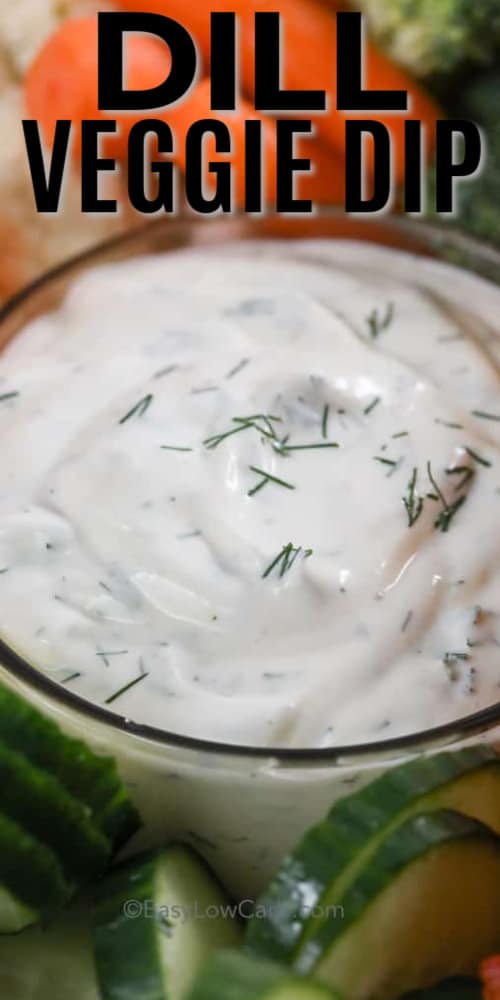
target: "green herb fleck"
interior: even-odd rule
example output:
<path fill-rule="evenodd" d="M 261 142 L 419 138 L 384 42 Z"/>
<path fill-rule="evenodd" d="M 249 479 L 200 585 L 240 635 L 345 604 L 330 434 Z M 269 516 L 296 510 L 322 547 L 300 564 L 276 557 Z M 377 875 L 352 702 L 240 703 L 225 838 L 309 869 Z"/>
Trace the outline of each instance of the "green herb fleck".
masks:
<path fill-rule="evenodd" d="M 485 459 L 480 455 L 469 447 L 465 447 L 466 453 L 476 462 L 482 465 L 484 467 L 489 468 L 493 465 L 489 460 Z"/>
<path fill-rule="evenodd" d="M 464 429 L 463 425 L 458 423 L 453 422 L 449 422 L 443 419 L 437 418 L 436 417 L 435 422 L 437 424 L 451 429 L 462 430 Z"/>
<path fill-rule="evenodd" d="M 416 467 L 413 470 L 412 476 L 408 484 L 407 490 L 407 494 L 403 499 L 403 503 L 405 507 L 408 518 L 408 527 L 412 527 L 418 520 L 422 513 L 424 504 L 424 500 L 416 491 L 416 487 L 418 475 L 418 471 Z"/>
<path fill-rule="evenodd" d="M 376 396 L 367 407 L 363 410 L 364 415 L 369 415 L 376 407 L 381 401 L 381 397 L 380 396 Z"/>
<path fill-rule="evenodd" d="M 328 439 L 328 424 L 329 418 L 330 408 L 329 404 L 325 404 L 323 411 L 322 420 L 322 435 L 323 439 Z"/>
<path fill-rule="evenodd" d="M 163 450 L 179 452 L 191 452 L 195 449 L 188 447 L 172 446 L 162 445 L 161 448 Z"/>
<path fill-rule="evenodd" d="M 233 417 L 232 422 L 237 425 L 220 434 L 214 435 L 204 440 L 203 444 L 208 449 L 214 449 L 232 435 L 251 429 L 256 430 L 265 437 L 277 440 L 277 435 L 273 425 L 274 422 L 281 422 L 281 418 L 276 416 L 261 413 L 252 415 L 245 417 Z"/>
<path fill-rule="evenodd" d="M 442 505 L 442 509 L 438 515 L 434 523 L 434 527 L 444 533 L 448 531 L 453 518 L 462 506 L 466 499 L 466 495 L 462 495 L 454 503 L 449 504 L 433 476 L 430 462 L 427 462 L 427 470 L 429 479 Z"/>
<path fill-rule="evenodd" d="M 148 676 L 148 672 L 143 672 L 129 683 L 120 689 L 104 701 L 106 705 L 111 704 L 130 690 L 143 680 Z"/>
<path fill-rule="evenodd" d="M 392 435 L 392 439 L 397 439 L 409 436 L 409 432 L 407 431 L 402 431 Z"/>
<path fill-rule="evenodd" d="M 291 569 L 299 554 L 303 552 L 304 559 L 310 557 L 313 553 L 312 549 L 304 549 L 300 546 L 296 548 L 291 542 L 284 546 L 281 551 L 273 560 L 263 573 L 262 576 L 265 580 L 279 565 L 279 577 L 282 578 L 287 571 Z"/>
<path fill-rule="evenodd" d="M 130 419 L 135 416 L 140 417 L 146 413 L 152 402 L 154 397 L 152 394 L 148 394 L 133 407 L 125 416 L 120 419 L 119 424 L 122 425 L 126 423 Z"/>
<path fill-rule="evenodd" d="M 368 316 L 366 321 L 372 338 L 375 339 L 390 326 L 394 318 L 395 310 L 394 303 L 391 302 L 387 304 L 385 314 L 382 314 L 375 308 L 369 316 Z"/>
<path fill-rule="evenodd" d="M 500 415 L 488 413 L 480 410 L 476 410 L 472 411 L 472 416 L 482 419 L 493 421 L 500 422 Z"/>
<path fill-rule="evenodd" d="M 279 441 L 278 443 L 273 447 L 282 454 L 286 454 L 297 451 L 321 449 L 338 448 L 339 444 L 336 442 L 326 442 L 295 445 L 288 445 L 285 440 Z"/>
<path fill-rule="evenodd" d="M 249 466 L 251 471 L 262 477 L 260 482 L 249 491 L 247 495 L 251 498 L 253 496 L 269 483 L 274 483 L 290 490 L 294 490 L 295 486 L 281 479 L 254 466 Z"/>

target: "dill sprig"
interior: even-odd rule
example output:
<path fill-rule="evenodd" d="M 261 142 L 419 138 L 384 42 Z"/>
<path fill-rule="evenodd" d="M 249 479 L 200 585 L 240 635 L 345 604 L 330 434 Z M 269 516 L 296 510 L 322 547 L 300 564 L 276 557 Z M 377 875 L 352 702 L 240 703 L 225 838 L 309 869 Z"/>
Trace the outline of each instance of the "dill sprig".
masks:
<path fill-rule="evenodd" d="M 223 441 L 235 434 L 251 429 L 253 429 L 264 436 L 273 440 L 278 440 L 276 431 L 273 425 L 274 422 L 281 422 L 281 418 L 273 415 L 260 413 L 244 417 L 232 417 L 232 423 L 237 425 L 231 428 L 227 431 L 212 436 L 204 440 L 203 444 L 208 449 L 212 450 L 219 446 Z"/>
<path fill-rule="evenodd" d="M 416 490 L 418 474 L 418 470 L 415 466 L 413 470 L 412 476 L 408 484 L 406 496 L 402 498 L 408 518 L 408 527 L 412 527 L 417 522 L 423 511 L 424 501 L 422 496 L 418 494 Z"/>
<path fill-rule="evenodd" d="M 287 571 L 291 569 L 300 553 L 303 553 L 304 558 L 310 557 L 313 553 L 313 549 L 303 549 L 302 546 L 294 546 L 291 542 L 283 546 L 281 551 L 272 561 L 263 573 L 261 578 L 265 579 L 272 573 L 274 569 L 279 567 L 279 577 L 282 578 Z"/>
<path fill-rule="evenodd" d="M 261 469 L 254 466 L 249 466 L 251 471 L 262 477 L 260 481 L 246 494 L 250 497 L 254 496 L 259 491 L 270 483 L 274 483 L 290 490 L 294 490 L 295 486 L 286 481 L 275 476 Z"/>
<path fill-rule="evenodd" d="M 484 467 L 489 468 L 492 466 L 492 463 L 488 460 L 484 458 L 472 449 L 466 446 L 464 450 L 474 461 L 478 463 Z"/>
<path fill-rule="evenodd" d="M 328 424 L 329 418 L 330 408 L 329 404 L 325 404 L 323 410 L 321 428 L 323 440 L 328 438 Z"/>
<path fill-rule="evenodd" d="M 12 391 L 1 395 L 0 396 L 0 403 L 9 401 L 20 396 L 20 392 L 18 391 Z"/>
<path fill-rule="evenodd" d="M 178 452 L 193 452 L 194 449 L 190 447 L 173 446 L 167 445 L 161 445 L 161 450 L 164 450 Z"/>
<path fill-rule="evenodd" d="M 105 700 L 105 704 L 107 705 L 111 704 L 130 690 L 134 687 L 140 682 L 144 680 L 148 676 L 149 676 L 147 672 L 141 672 L 136 678 L 121 688 Z"/>
<path fill-rule="evenodd" d="M 459 492 L 475 477 L 475 470 L 468 466 L 462 465 L 446 469 L 446 474 L 450 476 L 455 476 L 459 475 L 463 478 L 455 485 L 455 492 Z"/>
<path fill-rule="evenodd" d="M 278 442 L 273 445 L 275 450 L 284 455 L 297 451 L 336 448 L 340 447 L 337 442 L 324 442 L 307 444 L 291 445 L 287 444 L 288 438 Z"/>
<path fill-rule="evenodd" d="M 484 411 L 477 410 L 470 411 L 474 417 L 481 419 L 489 420 L 491 421 L 500 422 L 500 415 L 496 414 L 492 414 Z"/>
<path fill-rule="evenodd" d="M 427 464 L 427 471 L 430 482 L 438 498 L 442 505 L 442 509 L 435 520 L 434 527 L 444 533 L 448 531 L 453 518 L 463 505 L 466 499 L 466 493 L 461 496 L 452 504 L 448 503 L 442 491 L 436 481 L 433 475 L 430 460 Z"/>
<path fill-rule="evenodd" d="M 367 406 L 363 411 L 364 415 L 369 415 L 376 407 L 381 401 L 381 396 L 376 396 Z"/>
<path fill-rule="evenodd" d="M 382 456 L 374 456 L 374 461 L 376 461 L 382 464 L 392 467 L 396 467 L 398 464 L 398 462 L 394 460 L 389 459 Z"/>
<path fill-rule="evenodd" d="M 370 313 L 366 320 L 371 337 L 375 339 L 390 326 L 394 318 L 395 310 L 394 302 L 389 302 L 386 307 L 385 314 L 379 313 L 379 310 L 375 309 Z"/>
<path fill-rule="evenodd" d="M 435 418 L 435 423 L 450 429 L 460 430 L 464 429 L 463 425 L 455 422 L 451 422 L 440 418 Z"/>
<path fill-rule="evenodd" d="M 126 423 L 130 419 L 135 416 L 140 417 L 146 413 L 150 406 L 154 398 L 153 394 L 148 394 L 142 399 L 127 413 L 120 419 L 119 424 L 122 425 Z"/>

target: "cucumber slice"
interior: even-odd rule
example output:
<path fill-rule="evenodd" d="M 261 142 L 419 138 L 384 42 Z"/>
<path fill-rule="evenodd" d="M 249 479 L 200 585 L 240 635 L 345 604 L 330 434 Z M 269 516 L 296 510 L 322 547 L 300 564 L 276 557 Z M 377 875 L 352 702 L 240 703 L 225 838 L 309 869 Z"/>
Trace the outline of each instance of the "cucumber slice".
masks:
<path fill-rule="evenodd" d="M 470 977 L 457 977 L 455 978 L 446 980 L 439 984 L 428 989 L 407 994 L 401 1000 L 482 1000 L 483 994 L 481 985 L 478 979 Z"/>
<path fill-rule="evenodd" d="M 184 997 L 199 969 L 215 949 L 239 945 L 241 938 L 240 926 L 236 920 L 233 907 L 209 870 L 193 851 L 181 845 L 172 845 L 159 853 L 142 856 L 112 871 L 99 889 L 99 896 L 94 916 L 93 937 L 98 977 L 103 1000 L 180 1000 Z"/>
<path fill-rule="evenodd" d="M 22 754 L 35 766 L 46 770 L 56 777 L 71 795 L 85 803 L 92 812 L 96 823 L 118 850 L 140 827 L 140 818 L 128 795 L 113 758 L 95 755 L 85 743 L 67 736 L 57 725 L 4 685 L 0 685 L 0 740 L 6 745 Z"/>
<path fill-rule="evenodd" d="M 67 901 L 71 893 L 71 888 L 66 880 L 60 864 L 51 850 L 27 833 L 16 823 L 0 813 L 0 934 L 17 933 L 41 918 L 48 919 L 56 909 Z"/>
<path fill-rule="evenodd" d="M 324 923 L 303 946 L 295 962 L 299 972 L 314 972 L 318 978 L 345 993 L 353 1000 L 390 1000 L 411 989 L 422 989 L 448 976 L 474 974 L 483 956 L 495 952 L 500 945 L 500 839 L 482 824 L 452 812 L 440 811 L 410 819 L 383 842 L 367 870 L 362 871 L 344 898 L 344 919 Z"/>
<path fill-rule="evenodd" d="M 277 965 L 256 960 L 237 951 L 221 951 L 205 966 L 186 1000 L 339 1000 L 339 996 L 323 985 L 299 977 Z"/>
<path fill-rule="evenodd" d="M 6 1000 L 99 1000 L 89 928 L 90 918 L 88 906 L 79 902 L 77 906 L 72 906 L 46 928 L 35 927 L 18 936 L 0 939 L 0 996 Z"/>
<path fill-rule="evenodd" d="M 259 918 L 249 920 L 246 937 L 246 948 L 257 954 L 278 961 L 291 962 L 305 941 L 342 901 L 357 875 L 365 868 L 386 836 L 413 815 L 441 808 L 451 809 L 480 820 L 500 833 L 500 759 L 491 748 L 479 746 L 417 759 L 390 770 L 358 792 L 338 801 L 325 819 L 308 832 L 293 853 L 285 858 L 277 874 L 257 903 Z"/>
<path fill-rule="evenodd" d="M 69 881 L 79 883 L 88 882 L 103 872 L 111 856 L 112 850 L 111 844 L 89 818 L 89 810 L 70 795 L 56 779 L 33 766 L 20 755 L 0 744 L 0 773 L 1 803 L 3 813 L 21 826 L 25 831 L 50 848 L 58 858 Z"/>

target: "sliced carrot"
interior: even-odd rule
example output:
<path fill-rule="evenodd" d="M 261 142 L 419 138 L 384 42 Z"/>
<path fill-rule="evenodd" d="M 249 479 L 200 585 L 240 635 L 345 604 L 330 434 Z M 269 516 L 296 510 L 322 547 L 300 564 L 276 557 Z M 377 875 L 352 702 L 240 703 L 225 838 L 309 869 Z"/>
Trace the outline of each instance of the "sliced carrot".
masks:
<path fill-rule="evenodd" d="M 112 155 L 117 158 L 126 155 L 128 134 L 133 124 L 145 116 L 144 112 L 110 114 L 98 111 L 98 45 L 97 16 L 67 20 L 50 38 L 35 58 L 27 73 L 25 84 L 25 101 L 28 114 L 39 121 L 46 143 L 51 144 L 57 119 L 69 119 L 77 126 L 84 120 L 117 120 L 120 132 L 118 136 L 105 136 L 102 141 L 103 155 Z M 130 89 L 146 89 L 159 85 L 167 77 L 171 67 L 171 59 L 168 47 L 152 36 L 132 35 L 127 42 L 125 65 L 125 80 Z M 81 152 L 81 135 L 78 127 L 74 132 L 73 153 L 77 159 Z"/>
<path fill-rule="evenodd" d="M 500 1000 L 500 955 L 488 958 L 481 963 L 480 970 L 480 975 L 485 988 L 483 994 L 484 1000 Z"/>
<path fill-rule="evenodd" d="M 207 160 L 218 162 L 230 160 L 235 180 L 234 193 L 235 206 L 241 208 L 245 200 L 245 124 L 247 120 L 261 121 L 264 170 L 263 177 L 263 187 L 266 204 L 271 205 L 276 201 L 277 161 L 276 123 L 265 116 L 259 116 L 248 101 L 242 99 L 236 112 L 214 112 L 210 110 L 210 78 L 204 78 L 192 91 L 186 99 L 162 113 L 161 117 L 169 124 L 175 133 L 177 153 L 176 159 L 182 169 L 186 169 L 186 137 L 191 124 L 202 119 L 222 121 L 230 129 L 232 141 L 232 155 L 218 155 L 215 150 L 215 140 L 209 136 L 205 149 Z M 315 165 L 311 173 L 297 174 L 295 189 L 297 198 L 307 198 L 320 204 L 342 202 L 344 195 L 344 174 L 342 161 L 335 152 L 318 144 L 314 139 L 297 136 L 295 157 L 309 159 Z M 206 180 L 210 186 L 210 174 Z"/>
<path fill-rule="evenodd" d="M 331 109 L 326 113 L 315 116 L 318 135 L 323 142 L 336 148 L 341 155 L 345 155 L 345 121 L 359 116 L 337 111 L 335 106 L 337 30 L 335 12 L 341 4 L 322 5 L 321 0 L 286 0 L 281 9 L 285 40 L 284 84 L 291 89 L 325 89 L 330 96 Z M 428 153 L 432 153 L 436 120 L 442 115 L 432 99 L 403 70 L 392 63 L 368 39 L 365 48 L 365 84 L 372 89 L 408 90 L 410 97 L 409 113 L 371 113 L 362 117 L 373 117 L 387 126 L 393 139 L 395 172 L 398 182 L 403 181 L 405 169 L 404 142 L 404 122 L 409 118 L 421 120 L 428 128 Z M 200 0 L 190 5 L 183 0 L 120 0 L 120 5 L 126 9 L 149 10 L 168 15 L 183 24 L 194 36 L 207 61 L 210 55 L 210 11 L 223 9 L 212 0 Z M 233 0 L 227 7 L 238 14 L 240 26 L 242 87 L 249 97 L 253 97 L 255 67 L 254 12 L 276 11 L 277 5 L 273 0 Z"/>

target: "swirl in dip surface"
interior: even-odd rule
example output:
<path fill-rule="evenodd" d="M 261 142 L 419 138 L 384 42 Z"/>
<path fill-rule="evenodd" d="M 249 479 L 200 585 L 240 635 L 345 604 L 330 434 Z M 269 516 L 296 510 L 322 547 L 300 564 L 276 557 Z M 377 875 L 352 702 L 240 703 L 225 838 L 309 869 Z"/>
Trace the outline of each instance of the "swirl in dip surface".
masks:
<path fill-rule="evenodd" d="M 500 440 L 499 343 L 500 292 L 487 282 L 434 262 L 353 242 L 236 244 L 219 250 L 191 250 L 100 268 L 79 279 L 60 310 L 34 321 L 0 357 L 0 429 L 2 445 L 0 500 L 0 629 L 4 638 L 38 667 L 86 698 L 136 720 L 196 737 L 265 746 L 320 746 L 370 741 L 405 734 L 463 717 L 500 699 Z"/>

